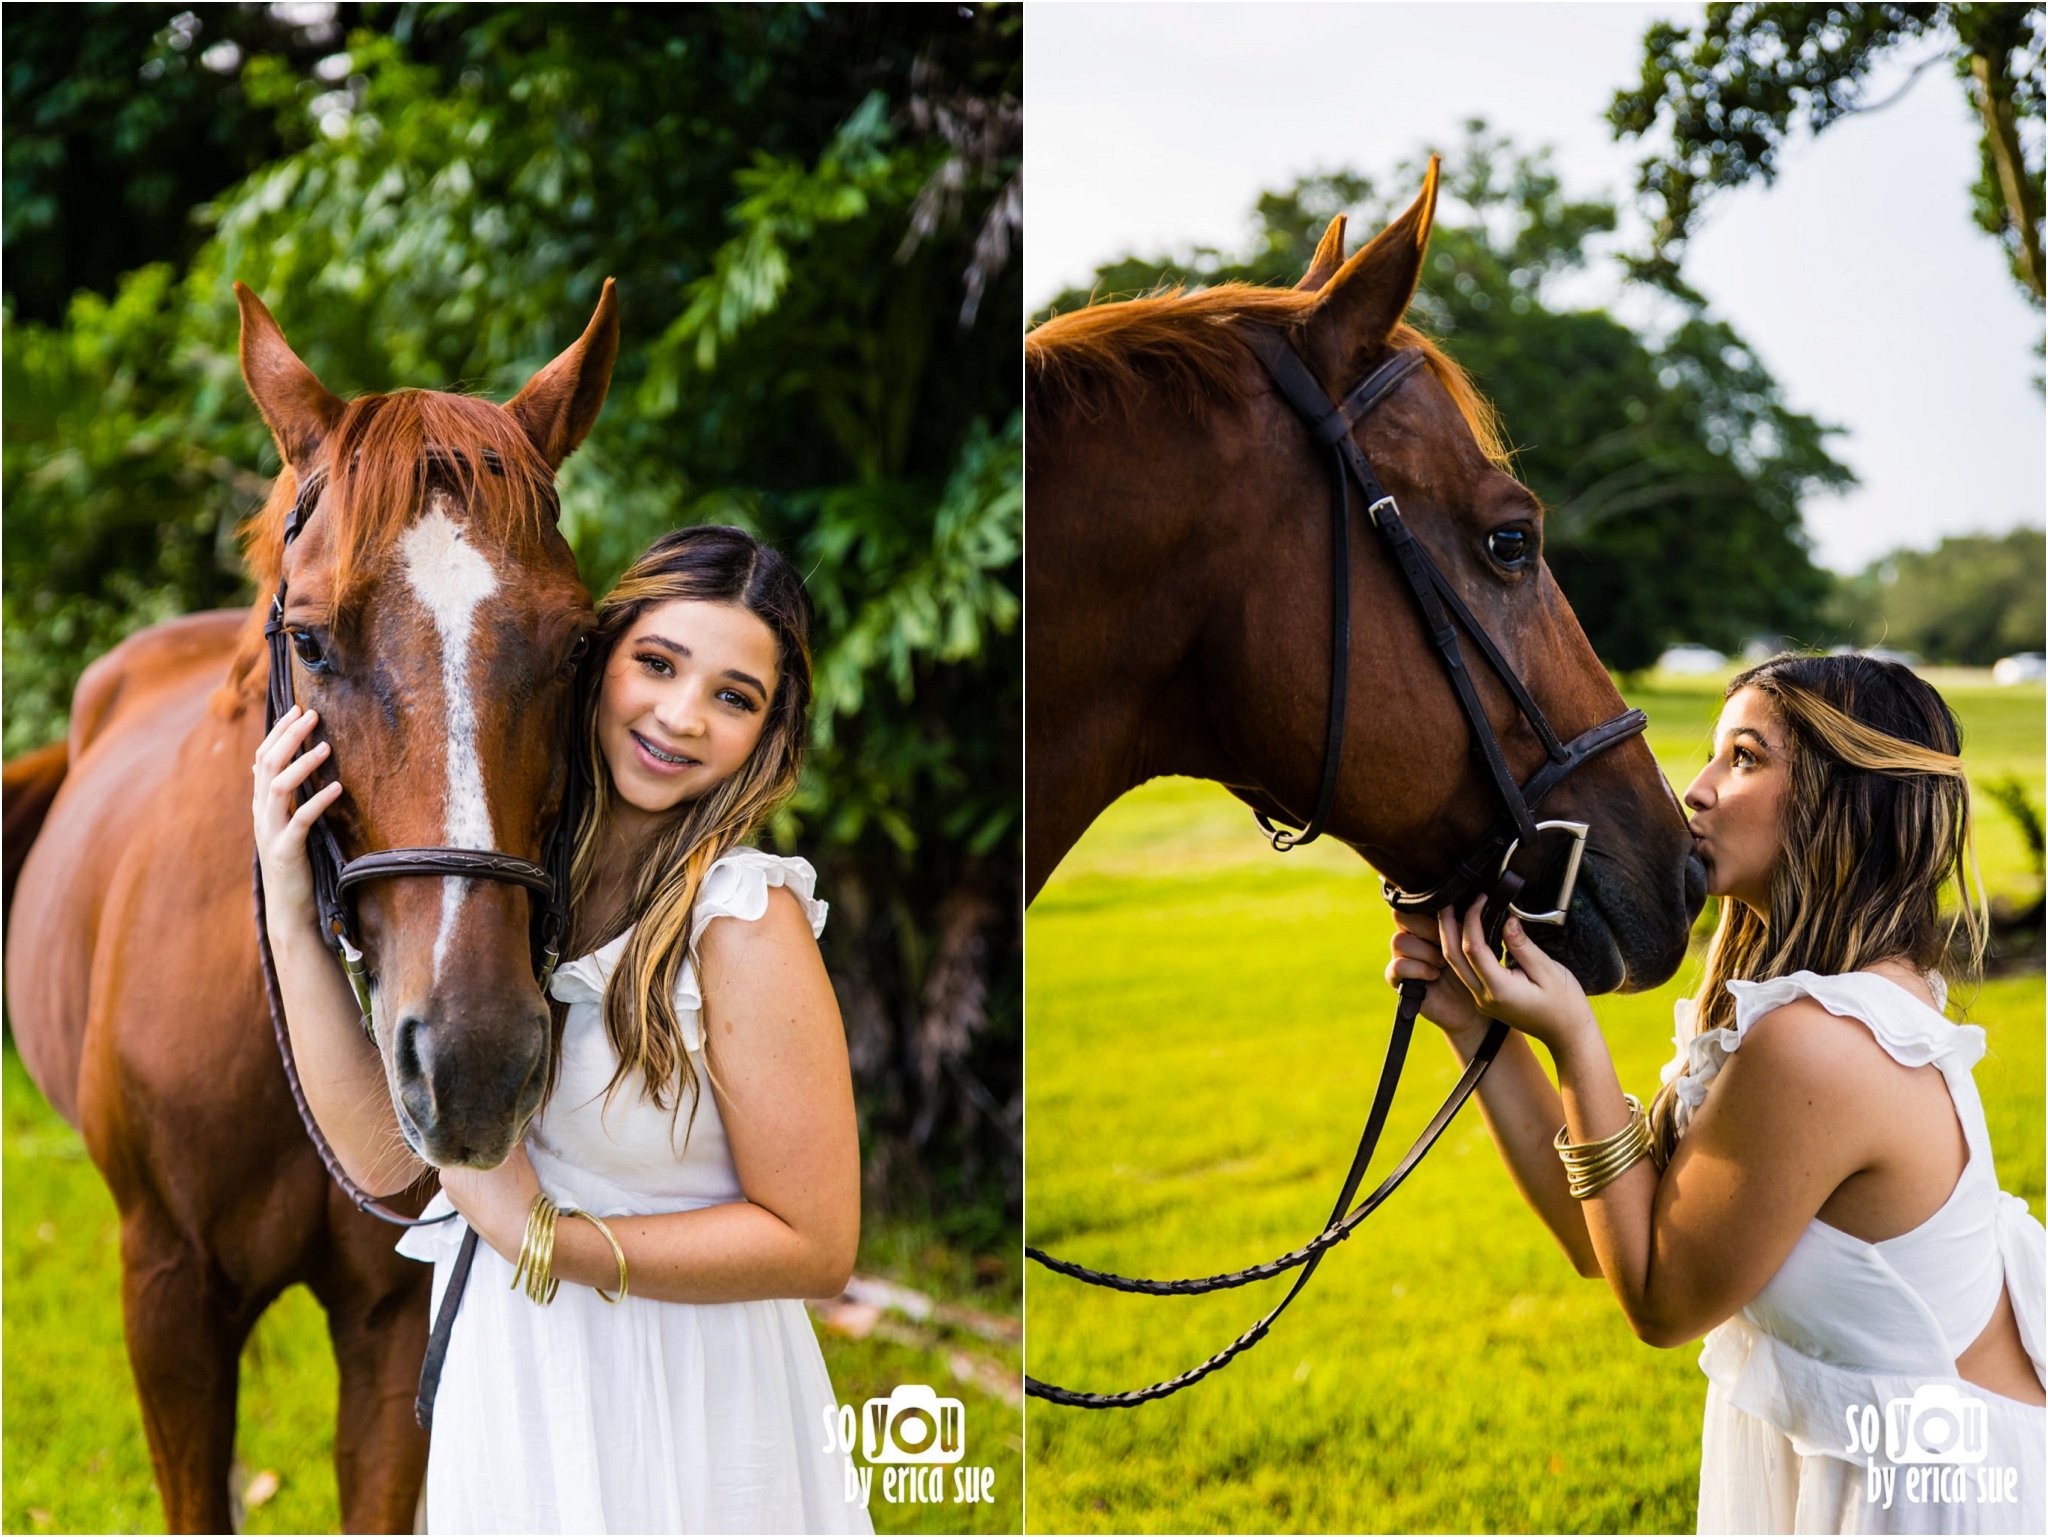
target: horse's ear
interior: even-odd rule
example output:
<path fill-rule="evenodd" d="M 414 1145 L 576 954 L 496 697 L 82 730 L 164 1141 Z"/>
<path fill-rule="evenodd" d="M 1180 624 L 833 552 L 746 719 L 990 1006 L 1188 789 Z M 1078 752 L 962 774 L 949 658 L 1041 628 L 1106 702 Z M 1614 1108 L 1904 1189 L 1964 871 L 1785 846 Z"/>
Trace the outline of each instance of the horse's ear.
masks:
<path fill-rule="evenodd" d="M 557 468 L 587 436 L 598 416 L 606 396 L 620 341 L 614 280 L 607 277 L 594 315 L 578 340 L 534 376 L 506 407 L 552 469 Z"/>
<path fill-rule="evenodd" d="M 1326 363 L 1342 378 L 1347 378 L 1357 354 L 1383 346 L 1405 313 L 1418 285 L 1438 194 L 1438 158 L 1432 155 L 1422 191 L 1410 208 L 1329 278 L 1308 317 L 1309 332 Z"/>
<path fill-rule="evenodd" d="M 1345 215 L 1339 214 L 1331 222 L 1320 241 L 1305 275 L 1295 286 L 1298 291 L 1319 291 L 1341 267 L 1344 261 L 1343 248 L 1347 220 Z"/>
<path fill-rule="evenodd" d="M 295 471 L 303 472 L 343 412 L 344 402 L 327 390 L 291 348 L 265 304 L 239 280 L 232 285 L 240 307 L 240 362 L 246 385 L 271 431 L 281 456 Z"/>

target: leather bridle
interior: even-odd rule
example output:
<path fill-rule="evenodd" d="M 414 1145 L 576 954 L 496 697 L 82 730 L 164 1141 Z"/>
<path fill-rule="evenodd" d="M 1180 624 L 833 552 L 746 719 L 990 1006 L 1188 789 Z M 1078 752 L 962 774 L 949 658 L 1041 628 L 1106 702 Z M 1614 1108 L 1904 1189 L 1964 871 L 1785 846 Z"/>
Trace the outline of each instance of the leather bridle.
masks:
<path fill-rule="evenodd" d="M 1341 769 L 1350 657 L 1350 537 L 1352 485 L 1364 499 L 1366 517 L 1409 586 L 1506 814 L 1435 886 L 1413 893 L 1383 880 L 1383 896 L 1399 912 L 1432 914 L 1486 893 L 1485 933 L 1495 947 L 1510 911 L 1528 923 L 1565 924 L 1589 827 L 1580 821 L 1537 821 L 1535 809 L 1567 776 L 1598 754 L 1645 731 L 1648 717 L 1635 708 L 1562 742 L 1513 668 L 1408 527 L 1353 436 L 1356 426 L 1426 361 L 1420 348 L 1397 350 L 1335 405 L 1284 334 L 1258 329 L 1246 338 L 1279 392 L 1331 456 L 1332 650 L 1323 769 L 1314 807 L 1298 832 L 1277 828 L 1263 811 L 1254 815 L 1276 850 L 1284 852 L 1320 837 L 1334 805 Z M 1123 1393 L 1083 1393 L 1026 1377 L 1027 1394 L 1064 1406 L 1097 1409 L 1130 1407 L 1168 1396 L 1217 1371 L 1262 1339 L 1309 1281 L 1326 1251 L 1350 1235 L 1406 1179 L 1474 1090 L 1508 1034 L 1496 1019 L 1450 1094 L 1394 1169 L 1354 1210 L 1352 1204 L 1384 1127 L 1426 989 L 1422 981 L 1404 981 L 1384 1065 L 1352 1164 L 1324 1228 L 1306 1244 L 1265 1264 L 1209 1277 L 1158 1281 L 1095 1271 L 1027 1246 L 1026 1255 L 1047 1268 L 1095 1286 L 1148 1295 L 1197 1295 L 1300 1272 L 1278 1304 L 1224 1349 L 1175 1377 Z M 1546 761 L 1525 784 L 1517 782 L 1478 695 L 1460 644 L 1461 628 L 1506 688 L 1545 749 Z M 1520 903 L 1534 880 L 1549 904 L 1530 910 Z M 1525 849 L 1538 861 L 1533 868 L 1512 869 Z"/>
<path fill-rule="evenodd" d="M 495 880 L 522 886 L 539 896 L 531 933 L 535 973 L 544 996 L 568 929 L 572 845 L 588 786 L 578 768 L 579 755 L 571 751 L 562 804 L 539 863 L 498 851 L 435 847 L 395 848 L 347 858 L 325 818 L 314 822 L 306 842 L 319 926 L 336 952 L 359 1005 L 363 1029 L 375 1043 L 370 976 L 355 931 L 349 893 L 369 881 L 407 877 L 451 877 Z M 273 1025 L 292 1093 L 307 1131 L 332 1176 L 362 1210 L 398 1225 L 421 1225 L 362 1192 L 341 1167 L 309 1110 L 297 1074 L 267 935 L 259 857 L 254 876 L 258 936 Z M 286 611 L 287 579 L 281 574 L 264 629 L 268 647 L 265 736 L 294 702 Z M 299 491 L 284 528 L 283 550 L 287 551 L 314 514 L 327 480 L 324 469 L 311 473 Z M 491 474 L 505 474 L 497 455 L 486 449 L 481 458 Z M 422 474 L 454 456 L 430 450 Z M 300 804 L 315 787 L 309 782 L 298 789 Z"/>

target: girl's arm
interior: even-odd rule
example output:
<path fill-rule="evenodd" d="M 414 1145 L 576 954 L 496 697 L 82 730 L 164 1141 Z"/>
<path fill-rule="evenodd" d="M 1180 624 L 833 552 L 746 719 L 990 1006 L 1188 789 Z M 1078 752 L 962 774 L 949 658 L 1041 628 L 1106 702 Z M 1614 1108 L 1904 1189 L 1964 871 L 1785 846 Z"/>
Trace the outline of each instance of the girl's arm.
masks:
<path fill-rule="evenodd" d="M 1483 1120 L 1517 1189 L 1555 1238 L 1582 1277 L 1597 1278 L 1602 1274 L 1580 1203 L 1569 1196 L 1566 1175 L 1551 1140 L 1565 1116 L 1561 1098 L 1521 1032 L 1510 1032 L 1475 1092 Z M 1386 977 L 1391 986 L 1410 979 L 1430 983 L 1421 1013 L 1439 1026 L 1462 1067 L 1473 1059 L 1492 1021 L 1479 1013 L 1468 991 L 1450 971 L 1441 949 L 1437 921 L 1396 911 L 1398 928 Z"/>
<path fill-rule="evenodd" d="M 1826 1200 L 1843 1181 L 1878 1161 L 1886 1121 L 1887 1080 L 1873 1070 L 1864 1027 L 1803 1000 L 1769 1012 L 1748 1029 L 1741 1050 L 1728 1057 L 1662 1177 L 1647 1156 L 1579 1205 L 1599 1264 L 1634 1331 L 1646 1342 L 1668 1349 L 1699 1337 L 1749 1302 L 1774 1275 Z M 1456 933 L 1445 932 L 1446 955 L 1483 1010 L 1547 1045 L 1556 1061 L 1566 1133 L 1573 1142 L 1597 1141 L 1623 1128 L 1629 1115 L 1610 1055 L 1577 982 L 1565 968 L 1537 948 L 1513 918 L 1505 928 L 1512 970 L 1494 958 L 1481 930 L 1481 904 L 1475 904 Z"/>
<path fill-rule="evenodd" d="M 342 794 L 340 783 L 329 783 L 294 810 L 291 793 L 328 758 L 326 742 L 299 753 L 318 717 L 295 706 L 282 717 L 260 747 L 254 763 L 254 824 L 264 889 L 266 925 L 297 1070 L 314 1118 L 350 1178 L 373 1194 L 398 1192 L 431 1171 L 405 1144 L 399 1132 L 380 1054 L 363 1030 L 353 993 L 318 927 L 306 849 L 310 827 Z"/>
<path fill-rule="evenodd" d="M 791 892 L 774 887 L 761 919 L 710 922 L 698 953 L 711 1091 L 724 1121 L 745 1200 L 686 1212 L 605 1219 L 627 1259 L 629 1293 L 655 1300 L 700 1303 L 837 1295 L 851 1273 L 859 1238 L 860 1169 L 850 1072 L 839 1010 L 808 922 Z M 443 1170 L 443 1187 L 486 1243 L 510 1260 L 519 1253 L 537 1180 L 523 1151 L 495 1171 Z M 565 1282 L 614 1290 L 617 1262 L 603 1236 L 589 1222 L 564 1218 L 556 1226 L 552 1273 Z"/>

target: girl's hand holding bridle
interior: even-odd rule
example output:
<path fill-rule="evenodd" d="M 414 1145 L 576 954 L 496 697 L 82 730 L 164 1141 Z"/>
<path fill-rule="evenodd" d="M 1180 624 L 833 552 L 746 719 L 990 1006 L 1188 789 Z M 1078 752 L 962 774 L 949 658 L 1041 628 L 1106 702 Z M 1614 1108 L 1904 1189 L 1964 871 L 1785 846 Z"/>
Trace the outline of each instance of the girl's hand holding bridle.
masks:
<path fill-rule="evenodd" d="M 294 706 L 281 717 L 259 748 L 253 765 L 254 787 L 253 811 L 256 847 L 262 871 L 265 908 L 274 933 L 298 924 L 316 925 L 317 917 L 306 845 L 311 826 L 343 793 L 338 781 L 323 787 L 295 809 L 291 800 L 296 789 L 330 757 L 330 746 L 324 740 L 301 754 L 300 749 L 317 723 L 317 713 Z"/>
<path fill-rule="evenodd" d="M 1461 921 L 1448 905 L 1438 913 L 1439 941 L 1444 958 L 1475 1002 L 1478 1012 L 1505 1023 L 1548 1047 L 1554 1055 L 1599 1032 L 1585 994 L 1574 975 L 1535 944 L 1519 920 L 1510 914 L 1502 931 L 1509 957 L 1506 964 L 1495 957 L 1483 934 L 1484 899 L 1473 904 Z"/>
<path fill-rule="evenodd" d="M 1384 974 L 1389 986 L 1397 988 L 1405 981 L 1422 981 L 1428 984 L 1421 1010 L 1422 1015 L 1454 1039 L 1483 1032 L 1487 1021 L 1457 975 L 1446 975 L 1449 970 L 1435 920 L 1428 917 L 1395 910 L 1397 928 L 1392 940 L 1392 956 Z"/>

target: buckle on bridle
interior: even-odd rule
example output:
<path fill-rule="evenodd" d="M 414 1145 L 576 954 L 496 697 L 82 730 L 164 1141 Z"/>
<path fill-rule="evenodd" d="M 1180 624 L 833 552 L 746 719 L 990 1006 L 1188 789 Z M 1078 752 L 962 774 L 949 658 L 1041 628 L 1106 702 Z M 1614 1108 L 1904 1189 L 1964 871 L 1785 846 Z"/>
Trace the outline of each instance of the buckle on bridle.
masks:
<path fill-rule="evenodd" d="M 338 926 L 334 936 L 344 971 L 360 1007 L 360 1022 L 366 1034 L 372 1042 L 376 1040 L 369 980 L 364 963 L 364 955 Z"/>
<path fill-rule="evenodd" d="M 1543 912 L 1532 912 L 1515 902 L 1510 902 L 1508 910 L 1524 922 L 1560 926 L 1566 923 L 1567 915 L 1584 852 L 1589 827 L 1587 823 L 1565 820 L 1554 820 L 1534 823 L 1536 833 L 1559 832 L 1566 834 L 1569 841 L 1563 873 L 1557 884 L 1554 908 Z M 1500 876 L 1505 876 L 1523 841 L 1518 836 L 1509 842 L 1499 867 Z"/>

